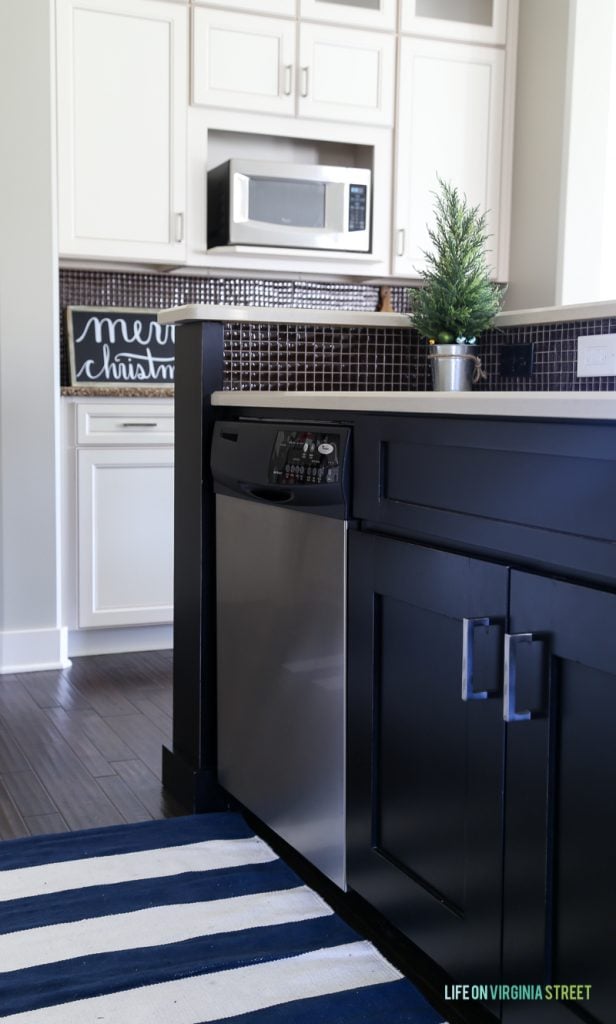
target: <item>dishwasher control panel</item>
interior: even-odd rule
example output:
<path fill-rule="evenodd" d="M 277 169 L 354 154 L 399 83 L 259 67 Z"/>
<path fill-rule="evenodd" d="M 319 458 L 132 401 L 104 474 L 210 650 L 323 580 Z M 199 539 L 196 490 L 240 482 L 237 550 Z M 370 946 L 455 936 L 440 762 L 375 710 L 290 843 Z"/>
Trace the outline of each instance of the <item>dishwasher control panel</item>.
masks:
<path fill-rule="evenodd" d="M 340 434 L 334 431 L 313 431 L 284 429 L 277 431 L 270 460 L 268 482 L 274 484 L 283 484 L 304 485 L 338 483 L 341 465 Z"/>

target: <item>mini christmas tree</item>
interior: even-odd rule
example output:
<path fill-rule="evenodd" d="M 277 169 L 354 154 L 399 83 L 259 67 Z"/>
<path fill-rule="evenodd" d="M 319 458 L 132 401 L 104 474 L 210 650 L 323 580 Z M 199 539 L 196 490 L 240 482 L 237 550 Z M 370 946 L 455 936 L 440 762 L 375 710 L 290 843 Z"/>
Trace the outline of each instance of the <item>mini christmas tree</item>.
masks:
<path fill-rule="evenodd" d="M 465 196 L 460 196 L 458 190 L 439 178 L 440 193 L 436 193 L 435 212 L 436 227 L 427 229 L 433 249 L 426 254 L 427 267 L 424 287 L 411 289 L 412 322 L 417 331 L 432 342 L 447 344 L 458 342 L 474 343 L 478 335 L 492 324 L 495 315 L 501 308 L 505 289 L 490 280 L 485 253 L 487 236 L 485 214 L 480 215 L 478 207 L 469 207 Z"/>

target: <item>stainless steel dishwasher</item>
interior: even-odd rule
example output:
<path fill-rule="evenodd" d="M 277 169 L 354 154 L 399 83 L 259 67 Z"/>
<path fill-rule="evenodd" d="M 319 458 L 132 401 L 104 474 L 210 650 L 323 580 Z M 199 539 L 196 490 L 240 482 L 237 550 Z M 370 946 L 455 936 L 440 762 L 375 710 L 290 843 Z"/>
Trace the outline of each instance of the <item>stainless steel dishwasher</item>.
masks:
<path fill-rule="evenodd" d="M 346 485 L 350 435 L 349 427 L 238 421 L 215 424 L 211 461 L 216 498 L 218 774 L 219 784 L 338 885 L 345 889 L 346 562 L 348 517 Z"/>

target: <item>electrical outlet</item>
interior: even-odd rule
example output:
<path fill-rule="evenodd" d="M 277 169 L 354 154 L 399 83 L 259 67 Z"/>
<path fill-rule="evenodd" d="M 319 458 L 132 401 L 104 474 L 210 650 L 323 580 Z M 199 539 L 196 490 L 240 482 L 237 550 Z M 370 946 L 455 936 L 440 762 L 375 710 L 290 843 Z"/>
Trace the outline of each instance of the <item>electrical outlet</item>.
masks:
<path fill-rule="evenodd" d="M 577 346 L 577 377 L 592 377 L 616 375 L 616 334 L 603 334 L 590 336 L 579 336 Z"/>
<path fill-rule="evenodd" d="M 499 372 L 501 378 L 530 378 L 533 370 L 533 343 L 520 343 L 518 344 L 505 344 L 500 347 L 499 354 Z"/>

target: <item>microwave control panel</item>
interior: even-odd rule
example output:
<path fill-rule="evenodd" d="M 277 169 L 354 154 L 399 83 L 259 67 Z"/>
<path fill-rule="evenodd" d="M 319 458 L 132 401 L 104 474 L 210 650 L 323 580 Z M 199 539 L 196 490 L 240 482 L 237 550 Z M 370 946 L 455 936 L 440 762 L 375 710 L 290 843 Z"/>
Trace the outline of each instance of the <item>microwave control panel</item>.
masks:
<path fill-rule="evenodd" d="M 341 465 L 340 434 L 330 432 L 295 430 L 279 430 L 276 436 L 269 465 L 269 483 L 278 484 L 308 485 L 336 483 L 339 479 Z"/>
<path fill-rule="evenodd" d="M 363 231 L 366 229 L 367 207 L 367 186 L 359 184 L 350 184 L 349 189 L 349 208 L 348 231 Z"/>

